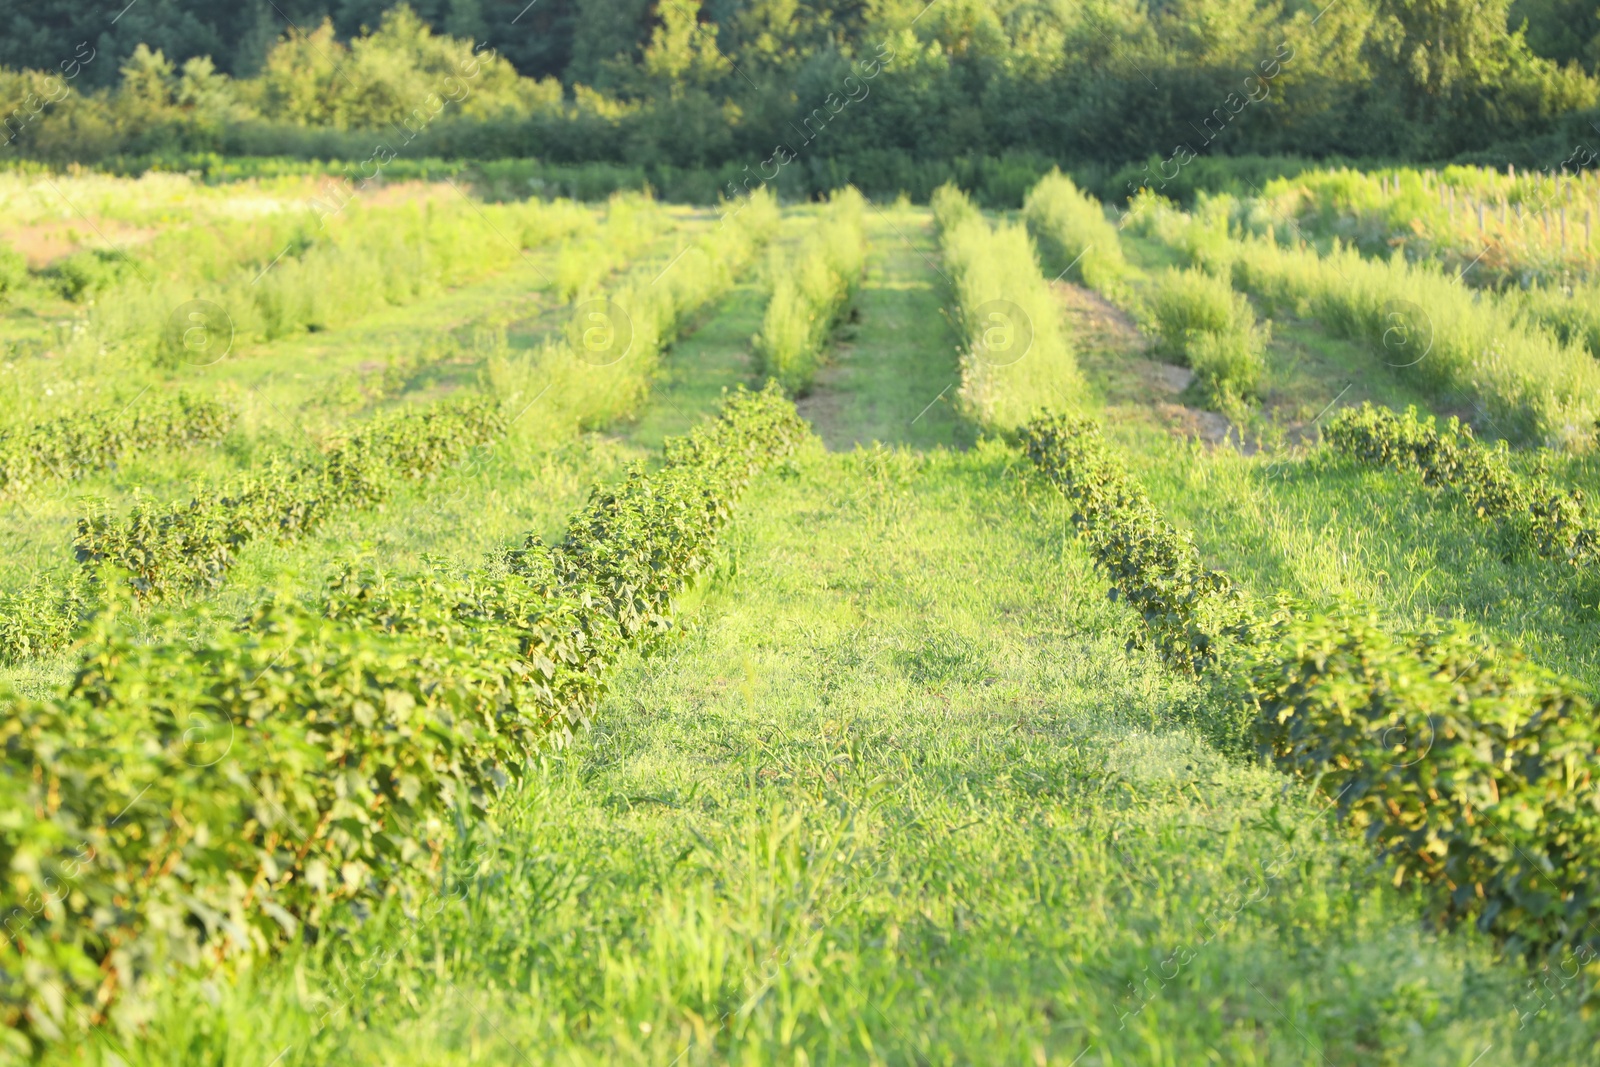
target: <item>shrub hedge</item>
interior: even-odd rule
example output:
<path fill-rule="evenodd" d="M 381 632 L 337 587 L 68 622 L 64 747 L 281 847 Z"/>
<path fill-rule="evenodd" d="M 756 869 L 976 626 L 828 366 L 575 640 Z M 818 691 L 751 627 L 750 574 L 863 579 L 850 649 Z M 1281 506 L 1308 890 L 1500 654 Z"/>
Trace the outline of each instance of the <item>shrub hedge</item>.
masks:
<path fill-rule="evenodd" d="M 1030 457 L 1076 506 L 1074 519 L 1119 593 L 1140 610 L 1164 654 L 1181 664 L 1206 671 L 1218 696 L 1215 716 L 1202 725 L 1224 746 L 1248 748 L 1321 788 L 1392 866 L 1396 885 L 1414 878 L 1428 887 L 1432 914 L 1445 926 L 1469 920 L 1516 951 L 1535 955 L 1562 945 L 1600 946 L 1600 730 L 1593 701 L 1574 683 L 1553 675 L 1458 623 L 1396 634 L 1359 613 L 1325 614 L 1283 598 L 1270 610 L 1253 602 L 1226 575 L 1204 568 L 1189 536 L 1160 520 L 1143 489 L 1110 453 L 1093 421 L 1044 415 L 1026 426 L 1021 437 Z"/>
<path fill-rule="evenodd" d="M 536 541 L 471 573 L 392 580 L 352 571 L 336 577 L 320 606 L 270 600 L 235 627 L 215 627 L 205 616 L 167 617 L 158 640 L 137 639 L 112 609 L 97 617 L 72 682 L 53 700 L 4 697 L 11 709 L 1 729 L 0 792 L 8 818 L 0 823 L 0 909 L 8 936 L 0 941 L 0 1004 L 8 1041 L 19 1053 L 101 1023 L 136 1029 L 164 975 L 265 952 L 292 939 L 327 938 L 390 899 L 402 905 L 428 881 L 458 820 L 492 817 L 493 800 L 544 746 L 559 743 L 594 713 L 606 669 L 630 642 L 670 625 L 670 601 L 709 563 L 711 543 L 741 489 L 759 469 L 797 445 L 806 431 L 790 404 L 774 388 L 730 398 L 721 417 L 669 447 L 666 467 L 652 475 L 636 469 L 619 489 L 597 492 L 555 548 Z"/>
<path fill-rule="evenodd" d="M 422 481 L 464 457 L 468 450 L 503 435 L 507 422 L 497 402 L 480 397 L 417 411 L 389 411 L 367 423 L 322 458 L 303 464 L 280 461 L 220 492 L 172 505 L 139 504 L 125 517 L 117 517 L 100 503 L 79 520 L 74 548 L 79 561 L 92 567 L 109 565 L 128 572 L 134 590 L 142 597 L 159 599 L 190 589 L 219 587 L 241 546 L 266 535 L 287 541 L 301 536 L 338 511 L 371 506 L 389 497 L 400 483 Z"/>
<path fill-rule="evenodd" d="M 31 426 L 0 433 L 0 499 L 14 498 L 52 479 L 75 480 L 114 467 L 135 454 L 219 441 L 233 426 L 235 413 L 225 404 L 181 391 L 136 399 L 130 404 L 58 416 Z"/>
<path fill-rule="evenodd" d="M 1562 490 L 1540 470 L 1527 477 L 1514 470 L 1505 441 L 1487 447 L 1474 436 L 1472 429 L 1453 417 L 1441 432 L 1432 416 L 1421 418 L 1413 406 L 1402 414 L 1367 403 L 1338 413 L 1324 428 L 1323 438 L 1337 452 L 1366 463 L 1419 473 L 1426 484 L 1455 490 L 1477 515 L 1506 523 L 1514 537 L 1543 555 L 1578 566 L 1591 566 L 1600 555 L 1600 525 L 1581 489 Z"/>

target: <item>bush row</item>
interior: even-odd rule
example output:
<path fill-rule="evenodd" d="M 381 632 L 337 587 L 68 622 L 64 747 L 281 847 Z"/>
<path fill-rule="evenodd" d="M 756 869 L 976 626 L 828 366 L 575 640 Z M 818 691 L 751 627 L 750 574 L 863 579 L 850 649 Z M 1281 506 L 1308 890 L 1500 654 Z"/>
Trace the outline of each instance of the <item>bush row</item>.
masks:
<path fill-rule="evenodd" d="M 19 1051 L 102 1023 L 131 1031 L 148 1015 L 149 995 L 167 975 L 265 952 L 285 942 L 330 937 L 382 906 L 407 906 L 435 873 L 447 842 L 463 820 L 492 818 L 493 801 L 547 745 L 558 744 L 594 713 L 607 668 L 628 645 L 670 625 L 672 599 L 708 565 L 713 540 L 750 477 L 801 442 L 806 430 L 790 404 L 774 388 L 730 398 L 721 417 L 671 445 L 662 471 L 634 470 L 620 488 L 597 492 L 553 548 L 533 538 L 519 550 L 467 573 L 395 579 L 351 570 L 335 578 L 318 606 L 270 600 L 233 628 L 191 615 L 158 622 L 158 640 L 137 639 L 113 610 L 98 617 L 71 683 L 51 701 L 7 698 L 0 783 L 8 818 L 0 825 L 0 910 L 8 935 L 0 941 L 0 1010 Z"/>
<path fill-rule="evenodd" d="M 1453 488 L 1479 517 L 1501 520 L 1519 541 L 1530 545 L 1540 554 L 1579 566 L 1591 565 L 1600 555 L 1600 527 L 1581 490 L 1560 489 L 1541 470 L 1528 477 L 1513 469 L 1509 449 L 1502 440 L 1489 447 L 1477 440 L 1471 428 L 1453 417 L 1441 432 L 1432 416 L 1421 418 L 1414 407 L 1401 414 L 1368 403 L 1340 412 L 1324 426 L 1323 438 L 1335 451 L 1366 463 L 1419 473 L 1426 485 Z"/>
<path fill-rule="evenodd" d="M 379 499 L 393 488 L 395 473 L 424 477 L 471 447 L 472 433 L 496 433 L 492 422 L 501 417 L 469 402 L 467 408 L 408 430 L 408 420 L 430 416 L 387 415 L 350 438 L 321 464 L 277 463 L 258 476 L 187 505 L 139 505 L 123 519 L 98 506 L 81 520 L 77 549 L 85 564 L 111 563 L 132 573 L 135 588 L 147 597 L 221 582 L 240 545 L 259 536 L 294 537 L 336 508 Z M 518 412 L 518 432 L 548 441 L 627 415 L 645 394 L 664 348 L 689 325 L 692 315 L 725 292 L 777 226 L 778 212 L 774 198 L 764 192 L 675 257 L 668 271 L 642 267 L 615 288 L 613 298 L 580 301 L 565 337 L 527 358 L 491 357 L 490 381 L 504 411 Z M 62 649 L 100 600 L 88 572 L 82 570 L 63 576 L 47 576 L 16 593 L 0 597 L 0 663 L 10 663 Z M 399 449 L 396 462 L 376 458 Z"/>
<path fill-rule="evenodd" d="M 1285 599 L 1263 611 L 1227 577 L 1202 565 L 1190 537 L 1159 518 L 1144 491 L 1108 449 L 1094 422 L 1048 415 L 1029 424 L 1022 437 L 1030 457 L 1075 505 L 1074 519 L 1119 594 L 1139 608 L 1164 654 L 1183 665 L 1204 670 L 1214 685 L 1217 708 L 1201 725 L 1224 747 L 1251 747 L 1281 768 L 1317 784 L 1393 866 L 1396 885 L 1414 878 L 1428 887 L 1432 913 L 1445 926 L 1469 920 L 1516 951 L 1538 953 L 1560 945 L 1600 945 L 1600 783 L 1600 728 L 1593 703 L 1578 687 L 1456 623 L 1397 635 L 1361 614 L 1325 615 Z"/>
<path fill-rule="evenodd" d="M 932 199 L 946 270 L 955 307 L 948 312 L 962 339 L 960 401 L 968 417 L 982 427 L 1013 430 L 1045 403 L 1071 404 L 1082 391 L 1082 380 L 1058 301 L 1040 269 L 1032 240 L 1023 224 L 1001 222 L 992 227 L 965 194 L 947 184 Z"/>
<path fill-rule="evenodd" d="M 567 237 L 559 248 L 555 269 L 554 287 L 560 299 L 570 301 L 593 292 L 614 271 L 642 252 L 663 230 L 667 218 L 654 201 L 647 196 L 613 195 L 609 201 L 604 225 L 597 232 Z"/>
<path fill-rule="evenodd" d="M 1132 297 L 1127 285 L 1135 269 L 1125 260 L 1118 228 L 1108 219 L 1101 203 L 1078 188 L 1071 178 L 1056 170 L 1045 177 L 1029 192 L 1023 207 L 1023 216 L 1036 241 L 1058 262 L 1064 265 L 1063 270 L 1120 306 L 1126 306 Z"/>
<path fill-rule="evenodd" d="M 235 413 L 222 403 L 181 392 L 138 397 L 132 403 L 55 417 L 28 427 L 0 433 L 0 499 L 16 497 L 51 479 L 73 480 L 115 466 L 136 454 L 217 441 L 232 428 Z"/>
<path fill-rule="evenodd" d="M 1247 299 L 1227 283 L 1197 270 L 1166 270 L 1149 279 L 1125 260 L 1118 227 L 1109 220 L 1102 205 L 1062 174 L 1052 173 L 1030 192 L 1023 215 L 1040 244 L 1086 285 L 1138 317 L 1157 340 L 1157 349 L 1164 357 L 1193 370 L 1207 404 L 1225 410 L 1259 394 L 1266 368 L 1265 351 L 1270 332 L 1258 320 Z"/>
<path fill-rule="evenodd" d="M 834 192 L 820 219 L 799 245 L 784 255 L 775 248 L 768 263 L 772 288 L 759 335 L 753 341 L 763 374 L 778 381 L 794 396 L 808 391 L 823 361 L 829 337 L 859 285 L 865 266 L 864 199 L 854 187 Z"/>
<path fill-rule="evenodd" d="M 1228 197 L 1202 198 L 1192 215 L 1178 213 L 1152 196 L 1129 210 L 1130 227 L 1169 242 L 1196 264 L 1262 300 L 1270 308 L 1317 319 L 1332 332 L 1366 345 L 1377 359 L 1446 402 L 1470 402 L 1502 436 L 1579 449 L 1593 442 L 1600 417 L 1600 364 L 1579 344 L 1560 341 L 1544 328 L 1527 324 L 1514 301 L 1471 291 L 1433 262 L 1408 262 L 1402 254 L 1372 260 L 1336 241 L 1325 256 L 1288 231 L 1269 224 L 1260 236 L 1249 235 L 1251 206 Z"/>
<path fill-rule="evenodd" d="M 133 589 L 141 598 L 162 599 L 184 591 L 219 587 L 241 547 L 263 536 L 285 541 L 299 538 L 339 511 L 370 507 L 389 497 L 401 483 L 423 481 L 463 458 L 469 450 L 503 435 L 507 421 L 496 401 L 474 398 L 419 411 L 388 411 L 361 427 L 324 456 L 304 464 L 278 460 L 221 491 L 174 504 L 140 503 L 127 516 L 118 516 L 101 501 L 79 520 L 73 548 L 80 563 L 96 568 L 107 565 L 128 572 Z"/>
<path fill-rule="evenodd" d="M 1191 534 L 1165 522 L 1144 488 L 1108 445 L 1091 419 L 1045 413 L 1028 422 L 1020 436 L 1026 455 L 1073 501 L 1073 518 L 1096 560 L 1113 579 L 1113 599 L 1121 598 L 1141 614 L 1162 658 L 1191 673 L 1215 666 L 1224 649 L 1247 635 L 1256 610 L 1230 576 L 1205 566 Z"/>

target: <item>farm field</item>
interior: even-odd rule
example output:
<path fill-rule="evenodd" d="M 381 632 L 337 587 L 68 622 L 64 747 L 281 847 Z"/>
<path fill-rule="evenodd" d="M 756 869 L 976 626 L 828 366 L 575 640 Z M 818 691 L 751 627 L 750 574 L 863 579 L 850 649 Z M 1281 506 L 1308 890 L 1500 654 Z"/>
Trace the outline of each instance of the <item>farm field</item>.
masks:
<path fill-rule="evenodd" d="M 5 705 L 0 1057 L 54 1065 L 567 1064 L 1581 1064 L 1598 1062 L 1600 563 L 1600 370 L 1580 331 L 1554 327 L 1528 291 L 1457 277 L 1462 245 L 1441 240 L 1391 258 L 1392 195 L 1434 195 L 1441 235 L 1472 205 L 1535 195 L 1481 167 L 1443 172 L 1306 171 L 1251 196 L 1101 203 L 1057 171 L 1003 211 L 945 185 L 924 205 L 841 187 L 819 200 L 782 202 L 765 190 L 708 209 L 622 192 L 602 201 L 482 199 L 469 184 L 405 182 L 323 218 L 296 177 L 208 185 L 169 177 L 60 176 L 96 226 L 64 225 L 37 182 L 5 174 L 6 242 L 20 251 L 0 306 L 0 702 Z M 1535 269 L 1560 248 L 1506 238 L 1495 270 Z"/>

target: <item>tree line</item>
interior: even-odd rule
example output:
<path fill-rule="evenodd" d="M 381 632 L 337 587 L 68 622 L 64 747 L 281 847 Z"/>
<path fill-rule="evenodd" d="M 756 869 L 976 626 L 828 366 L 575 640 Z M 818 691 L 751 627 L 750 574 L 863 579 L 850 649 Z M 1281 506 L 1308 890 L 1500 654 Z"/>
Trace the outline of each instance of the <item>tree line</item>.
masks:
<path fill-rule="evenodd" d="M 1070 165 L 1257 154 L 1436 160 L 1487 152 L 1531 162 L 1568 155 L 1573 137 L 1600 138 L 1590 124 L 1600 100 L 1596 14 L 1575 0 L 1351 0 L 1326 5 L 1292 0 L 934 0 L 426 0 L 386 9 L 382 0 L 258 0 L 226 6 L 187 0 L 146 0 L 130 7 L 77 0 L 1 0 L 0 158 L 83 161 L 189 152 L 350 159 L 412 155 L 495 158 L 774 171 L 798 161 L 822 183 L 849 180 L 887 154 L 909 161 L 1020 156 Z"/>

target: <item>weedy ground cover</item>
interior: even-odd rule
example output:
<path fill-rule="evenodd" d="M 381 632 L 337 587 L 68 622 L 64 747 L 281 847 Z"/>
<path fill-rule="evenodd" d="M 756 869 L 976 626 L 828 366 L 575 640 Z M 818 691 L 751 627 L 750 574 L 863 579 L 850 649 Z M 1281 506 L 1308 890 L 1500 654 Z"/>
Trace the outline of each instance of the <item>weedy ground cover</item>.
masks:
<path fill-rule="evenodd" d="M 962 340 L 960 399 L 970 420 L 988 430 L 1015 428 L 1043 403 L 1071 404 L 1082 385 L 1071 342 L 1061 322 L 1061 311 L 1040 268 L 1035 247 L 1025 225 L 1008 222 L 991 223 L 962 192 L 947 184 L 934 195 L 933 209 L 939 228 L 945 270 L 953 305 L 948 312 Z"/>
<path fill-rule="evenodd" d="M 348 938 L 252 971 L 211 1001 L 189 986 L 163 994 L 146 1040 L 119 1050 L 128 1062 L 453 1063 L 556 1059 L 584 1063 L 939 1061 L 1010 1062 L 1468 1063 L 1585 1062 L 1591 1042 L 1568 983 L 1526 984 L 1532 975 L 1473 934 L 1425 931 L 1418 898 L 1371 867 L 1368 847 L 1278 774 L 1225 760 L 1173 722 L 1197 690 L 1125 640 L 1141 624 L 1125 606 L 1107 600 L 1057 491 L 1019 482 L 1023 457 L 991 441 L 963 451 L 954 423 L 934 437 L 910 404 L 902 420 L 922 448 L 852 448 L 851 417 L 884 418 L 860 397 L 830 412 L 843 452 L 807 449 L 753 488 L 717 562 L 687 604 L 697 629 L 659 655 L 629 662 L 590 732 L 540 766 L 499 818 L 452 849 L 442 890 L 409 914 L 386 911 Z M 907 210 L 876 230 L 888 247 L 862 286 L 863 321 L 854 342 L 903 374 L 953 374 L 953 337 L 939 369 L 895 318 L 936 323 L 943 285 L 920 253 L 931 225 Z M 729 330 L 709 372 L 725 374 L 748 335 Z M 839 380 L 867 389 L 880 379 L 848 362 Z"/>
<path fill-rule="evenodd" d="M 1218 752 L 1194 726 L 1212 694 L 1145 645 L 1140 614 L 1107 596 L 1063 498 L 955 400 L 971 339 L 939 316 L 965 306 L 937 234 L 968 224 L 980 250 L 1009 231 L 947 197 L 939 220 L 907 204 L 867 208 L 868 265 L 844 339 L 800 406 L 821 436 L 754 486 L 699 582 L 676 601 L 682 634 L 618 665 L 612 693 L 570 745 L 529 765 L 486 820 L 449 832 L 426 892 L 211 984 L 183 980 L 153 988 L 135 1041 L 103 1031 L 48 1053 L 50 1063 L 517 1063 L 902 1062 L 1559 1064 L 1593 1062 L 1587 982 L 1506 955 L 1504 941 L 1432 923 L 1429 894 L 1375 861 L 1371 847 L 1294 778 Z M 1290 592 L 1320 608 L 1359 595 L 1397 624 L 1455 613 L 1585 682 L 1600 675 L 1581 584 L 1551 581 L 1549 562 L 1504 552 L 1476 518 L 1414 477 L 1307 450 L 1252 456 L 1175 441 L 1146 395 L 1119 394 L 1138 353 L 1106 350 L 1063 323 L 1077 383 L 1069 399 L 1090 409 L 1111 397 L 1110 433 L 1158 513 L 1191 532 L 1200 568 L 1229 571 L 1249 590 Z M 721 386 L 751 379 L 764 293 L 748 280 L 716 293 L 695 334 L 661 359 L 657 386 L 634 404 L 638 419 L 574 435 L 577 417 L 551 408 L 563 445 L 539 448 L 544 429 L 442 474 L 433 492 L 399 491 L 382 512 L 340 516 L 307 542 L 249 552 L 217 611 L 249 610 L 272 585 L 314 612 L 336 575 L 338 612 L 429 628 L 444 618 L 421 604 L 484 605 L 495 583 L 437 583 L 438 599 L 395 572 L 463 574 L 537 530 L 558 538 L 592 475 L 644 489 L 662 482 L 620 468 L 718 402 Z M 535 358 L 569 313 L 553 301 L 517 305 L 489 284 L 461 292 L 461 307 L 502 308 L 485 321 L 495 359 Z M 1354 346 L 1292 323 L 1295 348 L 1332 343 L 1324 370 L 1362 364 Z M 681 234 L 650 250 L 663 267 L 716 221 L 676 212 Z M 320 342 L 381 335 L 360 329 L 298 339 L 278 351 L 309 364 Z M 1185 265 L 1162 244 L 1124 239 L 1139 268 Z M 1374 375 L 1357 392 L 1383 401 L 1407 395 L 1402 379 Z M 1575 485 L 1588 475 L 1580 457 L 1557 456 L 1552 476 Z M 70 682 L 59 664 L 31 676 L 33 696 Z M 1006 400 L 1029 408 L 1063 399 L 1031 384 Z M 634 621 L 646 625 L 658 588 L 643 588 Z M 1042 288 L 1067 263 L 1018 276 Z"/>

